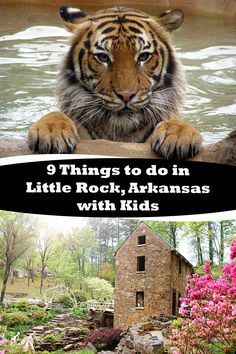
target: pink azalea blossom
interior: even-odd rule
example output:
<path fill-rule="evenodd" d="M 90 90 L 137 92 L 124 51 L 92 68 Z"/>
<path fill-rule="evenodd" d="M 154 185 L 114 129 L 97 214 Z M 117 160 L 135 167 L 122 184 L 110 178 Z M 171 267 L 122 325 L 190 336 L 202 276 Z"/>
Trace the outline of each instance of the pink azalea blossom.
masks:
<path fill-rule="evenodd" d="M 182 318 L 178 327 L 172 332 L 171 343 L 176 350 L 176 354 L 186 354 L 199 352 L 204 353 L 208 353 L 210 344 L 214 346 L 218 343 L 225 343 L 224 353 L 230 352 L 236 352 L 236 265 L 233 259 L 236 258 L 236 239 L 231 243 L 230 256 L 230 262 L 226 263 L 222 268 L 222 274 L 218 279 L 214 279 L 210 271 L 210 261 L 206 262 L 204 269 L 205 274 L 202 276 L 195 274 L 187 277 L 187 281 L 186 288 L 187 294 L 186 298 L 180 298 L 181 304 L 179 311 Z"/>

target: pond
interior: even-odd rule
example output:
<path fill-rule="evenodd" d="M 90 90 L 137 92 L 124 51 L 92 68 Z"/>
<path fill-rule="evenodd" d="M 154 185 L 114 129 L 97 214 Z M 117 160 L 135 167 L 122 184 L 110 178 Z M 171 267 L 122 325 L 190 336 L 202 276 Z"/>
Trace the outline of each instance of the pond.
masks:
<path fill-rule="evenodd" d="M 0 10 L 0 74 L 1 86 L 0 109 L 0 137 L 25 138 L 30 124 L 45 114 L 56 109 L 55 86 L 59 64 L 68 48 L 68 38 L 69 34 L 64 28 L 59 16 L 57 7 L 49 7 L 21 6 L 1 6 Z M 236 127 L 236 24 L 234 19 L 216 16 L 190 15 L 186 14 L 184 23 L 173 35 L 173 42 L 178 55 L 184 66 L 188 82 L 188 88 L 183 113 L 184 118 L 202 131 L 205 143 L 214 143 L 225 136 Z M 160 14 L 160 9 L 135 6 L 140 9 L 156 15 Z M 89 11 L 93 10 L 90 6 Z"/>

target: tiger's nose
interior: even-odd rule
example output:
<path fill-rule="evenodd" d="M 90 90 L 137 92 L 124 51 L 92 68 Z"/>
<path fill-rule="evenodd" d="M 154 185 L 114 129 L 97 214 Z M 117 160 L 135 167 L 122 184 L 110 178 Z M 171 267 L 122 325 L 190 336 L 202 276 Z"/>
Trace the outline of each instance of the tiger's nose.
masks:
<path fill-rule="evenodd" d="M 136 92 L 137 91 L 131 90 L 114 90 L 117 96 L 118 97 L 124 102 L 128 102 L 135 96 Z"/>

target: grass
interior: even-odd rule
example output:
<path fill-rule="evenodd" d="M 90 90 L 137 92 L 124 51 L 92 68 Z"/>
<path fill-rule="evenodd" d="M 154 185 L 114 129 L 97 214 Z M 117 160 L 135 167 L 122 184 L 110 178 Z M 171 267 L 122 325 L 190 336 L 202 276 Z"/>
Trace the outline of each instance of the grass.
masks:
<path fill-rule="evenodd" d="M 14 284 L 13 284 L 9 281 L 7 285 L 7 289 L 6 292 L 9 293 L 23 293 L 27 294 L 27 296 L 23 298 L 22 299 L 22 300 L 27 298 L 34 297 L 36 297 L 35 296 L 40 298 L 41 296 L 39 292 L 40 283 L 40 279 L 35 279 L 35 281 L 30 283 L 29 287 L 28 284 L 28 280 L 26 279 L 15 279 Z M 50 278 L 46 278 L 45 280 L 44 278 L 43 294 L 48 288 L 56 286 L 55 285 L 55 279 Z M 2 279 L 0 279 L 0 289 L 2 286 Z"/>

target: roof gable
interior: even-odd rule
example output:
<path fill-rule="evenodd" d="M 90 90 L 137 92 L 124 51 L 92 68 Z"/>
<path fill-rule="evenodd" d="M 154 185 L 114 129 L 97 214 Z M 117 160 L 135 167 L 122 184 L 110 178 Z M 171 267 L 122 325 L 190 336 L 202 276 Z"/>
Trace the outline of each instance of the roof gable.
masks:
<path fill-rule="evenodd" d="M 148 228 L 153 234 L 157 239 L 158 237 L 159 242 L 163 243 L 169 250 L 175 254 L 180 257 L 187 263 L 192 267 L 194 266 L 180 253 L 174 248 L 165 240 L 158 235 L 150 226 L 145 223 L 145 222 L 142 221 L 138 223 L 138 224 L 133 230 L 130 234 L 118 248 L 115 253 L 115 257 L 116 256 L 118 252 L 122 249 L 126 242 L 133 234 L 137 229 Z"/>

